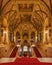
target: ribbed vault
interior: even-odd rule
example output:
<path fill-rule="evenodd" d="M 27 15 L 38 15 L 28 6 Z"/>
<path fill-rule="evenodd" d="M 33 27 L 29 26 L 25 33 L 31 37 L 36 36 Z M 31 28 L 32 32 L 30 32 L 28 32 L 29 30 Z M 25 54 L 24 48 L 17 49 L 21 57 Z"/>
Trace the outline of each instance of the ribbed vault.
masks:
<path fill-rule="evenodd" d="M 36 29 L 37 30 L 41 30 L 43 27 L 44 22 L 47 17 L 49 18 L 50 14 L 52 17 L 52 0 L 27 0 L 29 1 L 25 0 L 27 1 L 23 0 L 0 0 L 0 15 L 1 17 L 5 17 L 7 20 L 8 26 L 10 31 L 11 30 L 15 31 L 15 30 L 17 27 L 21 22 L 20 13 L 21 15 L 24 13 L 20 12 L 19 11 L 18 4 L 20 3 L 21 4 L 22 2 L 22 5 L 24 1 L 25 5 L 27 2 L 27 4 L 31 4 L 32 2 L 33 6 L 33 11 L 29 13 L 33 16 L 31 16 L 31 21 L 28 22 L 31 22 Z M 29 14 L 28 11 L 27 13 Z"/>

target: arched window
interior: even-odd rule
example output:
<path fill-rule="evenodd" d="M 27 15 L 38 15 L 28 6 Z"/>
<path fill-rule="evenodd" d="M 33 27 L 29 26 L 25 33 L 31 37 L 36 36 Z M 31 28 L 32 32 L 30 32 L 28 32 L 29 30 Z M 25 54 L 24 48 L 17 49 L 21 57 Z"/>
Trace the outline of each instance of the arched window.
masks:
<path fill-rule="evenodd" d="M 9 37 L 10 37 L 10 41 L 13 42 L 14 42 L 14 36 L 13 32 L 10 32 Z"/>
<path fill-rule="evenodd" d="M 31 39 L 34 39 L 35 37 L 35 33 L 33 31 L 31 34 Z"/>
<path fill-rule="evenodd" d="M 24 39 L 25 35 L 28 39 L 28 33 L 24 33 L 23 36 Z"/>
<path fill-rule="evenodd" d="M 20 32 L 17 32 L 16 35 L 16 41 L 20 46 L 21 38 Z"/>
<path fill-rule="evenodd" d="M 40 32 L 40 43 L 42 41 L 43 33 L 44 32 Z"/>
<path fill-rule="evenodd" d="M 18 31 L 16 34 L 16 38 L 19 39 L 20 39 L 20 33 Z"/>
<path fill-rule="evenodd" d="M 35 32 L 32 32 L 31 35 L 31 45 L 34 44 L 35 40 Z"/>
<path fill-rule="evenodd" d="M 28 50 L 28 46 L 25 45 L 23 48 L 23 52 L 27 52 Z"/>
<path fill-rule="evenodd" d="M 25 37 L 28 38 L 29 34 L 28 36 L 28 31 L 24 30 L 26 31 L 23 31 L 22 36 L 24 39 Z"/>
<path fill-rule="evenodd" d="M 20 56 L 22 56 L 23 50 L 21 46 L 19 52 L 20 50 Z"/>

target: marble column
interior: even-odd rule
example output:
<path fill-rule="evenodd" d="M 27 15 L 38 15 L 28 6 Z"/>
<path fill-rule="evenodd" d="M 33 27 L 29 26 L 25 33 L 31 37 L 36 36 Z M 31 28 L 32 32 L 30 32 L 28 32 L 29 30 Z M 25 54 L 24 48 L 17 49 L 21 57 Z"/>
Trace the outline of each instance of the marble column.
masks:
<path fill-rule="evenodd" d="M 37 31 L 37 41 L 39 44 L 40 40 L 40 31 Z"/>
<path fill-rule="evenodd" d="M 35 34 L 35 43 L 37 43 L 37 31 Z"/>
<path fill-rule="evenodd" d="M 16 44 L 16 35 L 14 31 L 14 41 Z"/>
<path fill-rule="evenodd" d="M 3 39 L 4 43 L 9 43 L 9 39 L 8 30 L 8 26 L 7 19 L 5 18 L 3 18 L 3 35 L 4 41 Z"/>

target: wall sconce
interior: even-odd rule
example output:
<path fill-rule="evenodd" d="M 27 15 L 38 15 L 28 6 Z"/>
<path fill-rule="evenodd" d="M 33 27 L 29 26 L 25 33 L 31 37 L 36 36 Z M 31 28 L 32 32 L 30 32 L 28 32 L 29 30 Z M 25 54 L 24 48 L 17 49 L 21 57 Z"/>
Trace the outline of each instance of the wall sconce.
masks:
<path fill-rule="evenodd" d="M 37 45 L 33 44 L 30 46 L 34 47 Z"/>
<path fill-rule="evenodd" d="M 49 30 L 47 30 L 46 29 L 45 34 L 48 34 L 49 32 Z"/>
<path fill-rule="evenodd" d="M 36 43 L 38 38 L 36 35 Z"/>
<path fill-rule="evenodd" d="M 5 34 L 7 34 L 7 31 L 2 32 Z"/>
<path fill-rule="evenodd" d="M 18 44 L 15 46 L 20 47 L 20 45 Z"/>
<path fill-rule="evenodd" d="M 37 40 L 37 35 L 36 38 Z"/>

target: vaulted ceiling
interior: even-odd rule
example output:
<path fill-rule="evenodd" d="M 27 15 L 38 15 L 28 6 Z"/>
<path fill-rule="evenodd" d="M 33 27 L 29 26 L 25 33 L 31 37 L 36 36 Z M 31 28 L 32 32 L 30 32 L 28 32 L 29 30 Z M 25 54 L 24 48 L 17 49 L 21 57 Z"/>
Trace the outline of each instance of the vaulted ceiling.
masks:
<path fill-rule="evenodd" d="M 28 15 L 23 15 L 25 13 L 26 14 L 30 14 L 31 16 L 31 23 L 32 23 L 35 28 L 40 30 L 41 28 L 42 30 L 44 22 L 47 17 L 49 18 L 50 15 L 52 15 L 52 0 L 0 0 L 0 15 L 1 17 L 5 17 L 7 20 L 8 25 L 9 29 L 14 31 L 17 27 L 22 21 L 21 20 L 22 17 L 25 16 L 23 17 L 29 18 L 30 16 L 28 17 Z M 22 7 L 21 10 L 23 7 L 22 3 L 23 4 L 28 4 L 26 5 L 30 4 L 34 4 L 33 5 L 30 9 L 34 9 L 31 11 L 29 10 L 28 12 L 22 11 L 24 12 L 20 11 L 19 10 L 20 6 L 19 5 L 20 3 Z M 22 14 L 23 16 L 21 16 Z M 24 10 L 25 10 L 25 9 L 24 8 Z M 30 19 L 28 19 L 28 20 L 29 20 Z"/>

